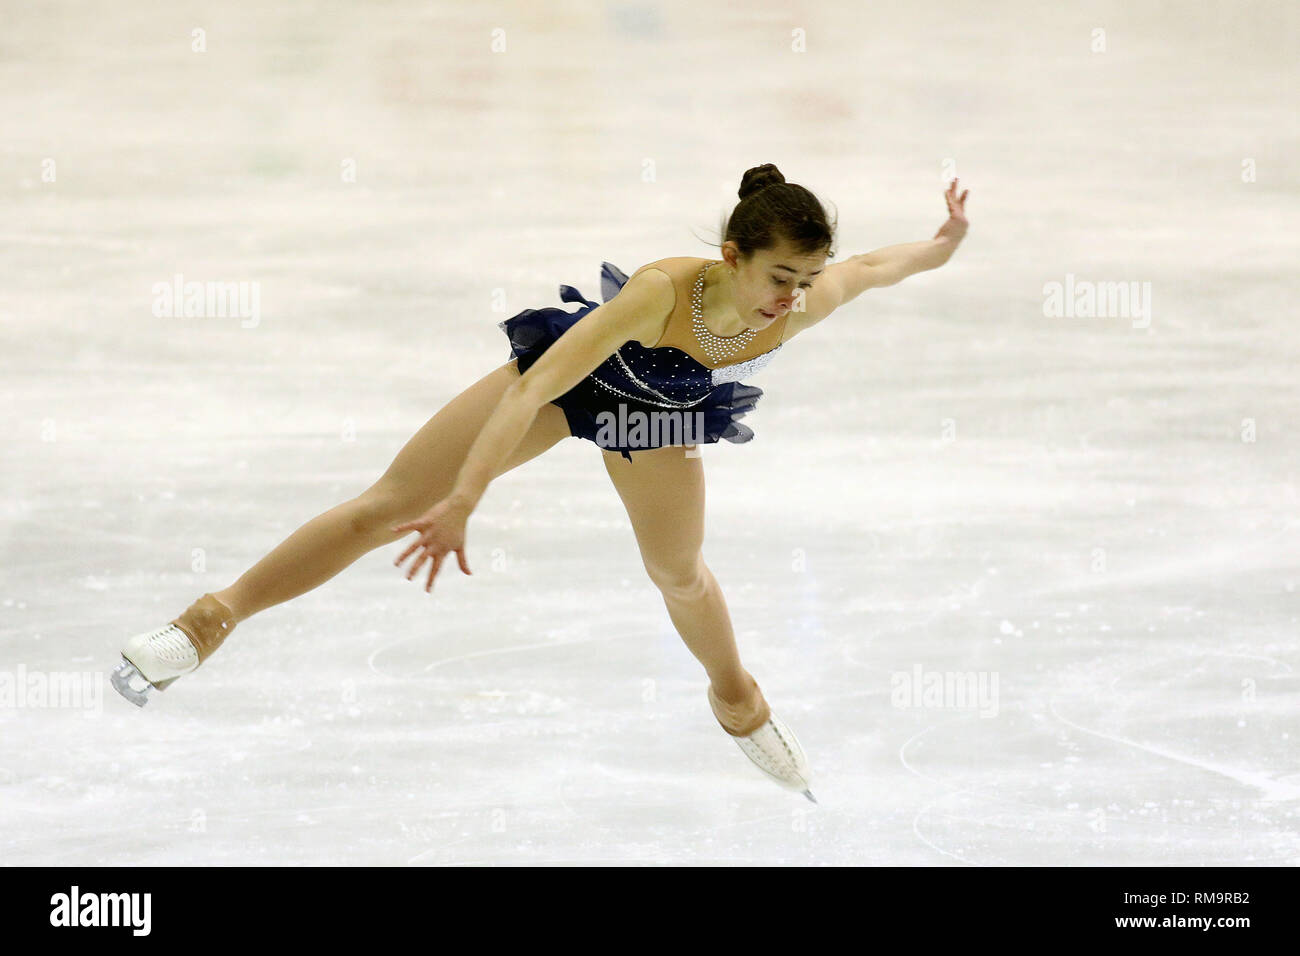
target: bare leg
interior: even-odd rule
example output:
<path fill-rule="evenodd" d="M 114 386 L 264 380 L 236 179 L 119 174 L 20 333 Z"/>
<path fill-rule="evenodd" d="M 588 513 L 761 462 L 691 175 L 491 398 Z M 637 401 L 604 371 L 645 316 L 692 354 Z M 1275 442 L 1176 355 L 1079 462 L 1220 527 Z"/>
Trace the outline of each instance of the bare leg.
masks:
<path fill-rule="evenodd" d="M 792 732 L 773 715 L 757 682 L 741 665 L 726 605 L 717 583 L 702 559 L 704 496 L 703 466 L 700 457 L 687 457 L 682 448 L 669 447 L 635 454 L 631 463 L 611 452 L 603 452 L 605 465 L 629 514 L 646 569 L 660 590 L 677 631 L 709 675 L 708 700 L 716 720 L 758 768 L 784 786 L 798 789 L 815 802 L 808 785 L 808 761 Z"/>
<path fill-rule="evenodd" d="M 672 622 L 690 651 L 704 666 L 716 695 L 730 704 L 749 700 L 753 692 L 753 679 L 741 664 L 730 617 L 721 588 L 702 558 L 705 490 L 702 459 L 687 456 L 680 446 L 635 453 L 631 463 L 615 453 L 603 451 L 605 466 L 628 512 L 646 570 L 662 594 Z"/>
<path fill-rule="evenodd" d="M 450 493 L 466 453 L 508 386 L 520 377 L 513 360 L 488 374 L 445 405 L 404 446 L 382 477 L 366 491 L 307 522 L 225 589 L 212 594 L 233 612 L 237 622 L 315 588 L 373 549 L 405 536 L 391 531 L 391 526 L 413 519 Z M 567 421 L 559 407 L 547 403 L 498 474 L 504 473 L 544 452 L 569 434 Z"/>

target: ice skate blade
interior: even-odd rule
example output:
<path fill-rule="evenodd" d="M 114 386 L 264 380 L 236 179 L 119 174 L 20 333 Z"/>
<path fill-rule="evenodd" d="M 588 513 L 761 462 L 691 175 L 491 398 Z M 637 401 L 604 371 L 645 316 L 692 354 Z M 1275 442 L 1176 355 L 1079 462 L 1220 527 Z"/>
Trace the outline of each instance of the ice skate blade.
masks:
<path fill-rule="evenodd" d="M 112 685 L 117 692 L 127 700 L 139 707 L 144 707 L 148 700 L 148 693 L 154 689 L 154 685 L 150 684 L 133 664 L 123 657 L 121 662 L 110 676 Z M 132 685 L 131 680 L 138 677 L 144 686 L 138 689 Z"/>

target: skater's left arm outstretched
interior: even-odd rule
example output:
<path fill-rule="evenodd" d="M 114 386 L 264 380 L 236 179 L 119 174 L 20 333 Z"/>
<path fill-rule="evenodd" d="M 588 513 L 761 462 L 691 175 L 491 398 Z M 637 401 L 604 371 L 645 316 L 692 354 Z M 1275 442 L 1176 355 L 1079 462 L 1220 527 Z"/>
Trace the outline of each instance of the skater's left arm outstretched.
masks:
<path fill-rule="evenodd" d="M 856 255 L 828 267 L 807 295 L 805 325 L 812 325 L 868 289 L 893 285 L 916 273 L 937 268 L 948 261 L 967 232 L 968 223 L 963 206 L 970 190 L 957 194 L 958 181 L 955 177 L 943 195 L 950 215 L 932 239 L 884 247 L 867 253 Z"/>

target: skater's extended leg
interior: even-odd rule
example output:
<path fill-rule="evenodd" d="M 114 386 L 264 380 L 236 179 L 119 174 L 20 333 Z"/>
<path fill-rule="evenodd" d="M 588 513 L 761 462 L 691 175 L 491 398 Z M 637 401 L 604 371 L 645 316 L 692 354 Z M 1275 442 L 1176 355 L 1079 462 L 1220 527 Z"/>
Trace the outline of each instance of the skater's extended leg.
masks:
<path fill-rule="evenodd" d="M 404 536 L 391 531 L 392 526 L 415 518 L 450 493 L 467 452 L 506 389 L 520 377 L 513 360 L 480 379 L 444 406 L 408 441 L 379 480 L 362 494 L 338 505 L 307 522 L 241 576 L 233 585 L 212 594 L 240 621 L 319 586 L 370 551 Z M 539 455 L 570 434 L 564 414 L 557 406 L 546 404 L 498 473 L 504 473 Z"/>
<path fill-rule="evenodd" d="M 701 457 L 689 457 L 681 446 L 634 452 L 632 463 L 614 452 L 602 451 L 605 466 L 628 513 L 647 573 L 660 590 L 672 622 L 686 644 L 706 670 L 715 693 L 725 702 L 744 702 L 752 696 L 752 679 L 741 663 L 726 602 L 718 583 L 702 558 L 705 488 Z"/>
<path fill-rule="evenodd" d="M 380 479 L 360 495 L 307 522 L 225 590 L 203 595 L 167 626 L 128 638 L 122 650 L 123 661 L 111 675 L 113 687 L 132 703 L 144 706 L 152 689 L 165 689 L 174 680 L 193 671 L 224 642 L 236 623 L 268 607 L 293 598 L 325 582 L 368 551 L 401 537 L 391 527 L 412 519 L 445 497 L 452 489 L 467 452 L 507 389 L 520 378 L 513 360 L 484 376 L 441 409 L 409 440 Z M 528 431 L 496 472 L 498 476 L 541 453 L 569 434 L 566 418 L 559 408 L 549 404 L 540 409 Z"/>

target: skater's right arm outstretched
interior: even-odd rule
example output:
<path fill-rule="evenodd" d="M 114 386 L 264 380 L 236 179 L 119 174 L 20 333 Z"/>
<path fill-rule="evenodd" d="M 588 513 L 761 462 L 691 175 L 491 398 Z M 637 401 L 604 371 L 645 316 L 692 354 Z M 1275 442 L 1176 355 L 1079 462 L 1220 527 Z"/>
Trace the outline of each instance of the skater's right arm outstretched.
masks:
<path fill-rule="evenodd" d="M 421 517 L 392 530 L 418 530 L 421 536 L 394 562 L 400 566 L 412 553 L 420 553 L 406 576 L 411 580 L 425 562 L 432 560 L 425 589 L 428 593 L 444 556 L 456 551 L 462 573 L 470 573 L 464 555 L 466 522 L 498 469 L 514 450 L 544 405 L 569 391 L 630 339 L 656 340 L 676 302 L 672 281 L 665 272 L 652 268 L 633 274 L 616 296 L 584 316 L 554 342 L 526 373 L 508 388 L 469 449 L 450 494 Z"/>

